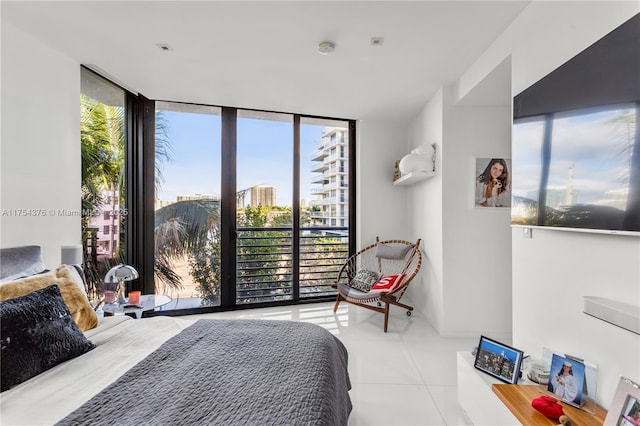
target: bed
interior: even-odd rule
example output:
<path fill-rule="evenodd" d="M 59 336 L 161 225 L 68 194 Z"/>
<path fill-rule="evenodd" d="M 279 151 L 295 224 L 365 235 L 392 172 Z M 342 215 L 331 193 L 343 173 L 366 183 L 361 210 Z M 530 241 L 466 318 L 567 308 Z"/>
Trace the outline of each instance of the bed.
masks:
<path fill-rule="evenodd" d="M 2 424 L 116 425 L 121 424 L 198 424 L 253 425 L 275 424 L 284 425 L 346 425 L 351 409 L 349 394 L 350 384 L 347 369 L 348 354 L 343 344 L 328 331 L 317 325 L 290 321 L 258 320 L 192 320 L 187 317 L 154 317 L 137 320 L 126 316 L 101 318 L 97 326 L 80 333 L 93 347 L 81 355 L 60 363 L 0 393 L 0 410 Z M 47 287 L 21 297 L 30 297 L 41 292 L 57 290 Z M 6 367 L 3 343 L 3 376 Z M 2 301 L 3 306 L 20 297 Z"/>

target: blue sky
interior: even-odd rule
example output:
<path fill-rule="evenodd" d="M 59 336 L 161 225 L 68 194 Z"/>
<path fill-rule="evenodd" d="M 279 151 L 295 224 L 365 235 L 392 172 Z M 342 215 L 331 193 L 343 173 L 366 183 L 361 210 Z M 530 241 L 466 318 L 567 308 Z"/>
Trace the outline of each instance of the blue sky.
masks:
<path fill-rule="evenodd" d="M 482 343 L 481 348 L 488 351 L 496 354 L 503 355 L 508 359 L 513 362 L 515 362 L 518 356 L 518 353 L 514 351 L 499 345 L 493 343 L 485 339 Z"/>
<path fill-rule="evenodd" d="M 172 145 L 171 161 L 163 165 L 162 170 L 164 180 L 157 195 L 161 200 L 175 200 L 177 195 L 209 194 L 220 195 L 220 163 L 221 159 L 220 146 L 221 119 L 219 115 L 166 111 L 162 111 L 168 123 L 169 131 L 168 135 Z M 276 187 L 277 205 L 291 205 L 292 195 L 292 142 L 293 123 L 245 118 L 238 118 L 238 190 L 257 185 Z M 311 178 L 311 155 L 317 148 L 317 142 L 321 139 L 323 126 L 302 124 L 301 129 L 301 197 L 310 200 Z"/>
<path fill-rule="evenodd" d="M 551 160 L 548 188 L 552 189 L 565 190 L 570 180 L 576 195 L 575 203 L 601 203 L 608 199 L 608 191 L 627 187 L 630 170 L 629 157 L 635 125 L 621 119 L 622 115 L 633 116 L 634 109 L 623 104 L 620 108 L 601 111 L 576 111 L 571 115 L 558 114 L 554 120 Z M 540 155 L 543 137 L 543 121 L 526 120 L 515 125 L 513 129 L 514 148 L 513 153 L 513 195 L 526 197 L 533 191 L 537 191 L 540 177 Z"/>

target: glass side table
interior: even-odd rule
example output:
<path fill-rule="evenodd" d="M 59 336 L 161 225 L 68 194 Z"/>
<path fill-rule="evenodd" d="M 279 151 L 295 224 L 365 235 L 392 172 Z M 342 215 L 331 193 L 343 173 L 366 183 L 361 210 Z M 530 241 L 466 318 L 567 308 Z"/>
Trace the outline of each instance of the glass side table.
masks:
<path fill-rule="evenodd" d="M 141 319 L 143 311 L 149 311 L 161 306 L 165 305 L 171 301 L 171 297 L 164 295 L 160 295 L 148 294 L 140 296 L 140 303 L 137 305 L 128 305 L 128 298 L 125 298 L 125 303 L 121 305 L 116 303 L 106 304 L 103 307 L 104 312 L 112 315 L 119 314 L 127 314 L 131 313 L 135 314 L 136 319 Z M 117 309 L 122 307 L 122 310 Z"/>

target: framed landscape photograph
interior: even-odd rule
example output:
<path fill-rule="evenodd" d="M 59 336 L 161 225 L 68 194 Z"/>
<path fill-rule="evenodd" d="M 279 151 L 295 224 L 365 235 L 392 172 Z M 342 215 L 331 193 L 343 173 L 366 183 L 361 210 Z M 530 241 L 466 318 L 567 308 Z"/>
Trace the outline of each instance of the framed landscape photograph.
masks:
<path fill-rule="evenodd" d="M 474 367 L 502 381 L 512 384 L 516 384 L 520 375 L 520 370 L 524 353 L 520 350 L 514 348 L 481 335 L 475 359 Z"/>
<path fill-rule="evenodd" d="M 614 426 L 636 426 L 640 425 L 640 385 L 625 377 L 620 377 L 617 389 L 612 402 L 606 416 L 604 424 Z"/>

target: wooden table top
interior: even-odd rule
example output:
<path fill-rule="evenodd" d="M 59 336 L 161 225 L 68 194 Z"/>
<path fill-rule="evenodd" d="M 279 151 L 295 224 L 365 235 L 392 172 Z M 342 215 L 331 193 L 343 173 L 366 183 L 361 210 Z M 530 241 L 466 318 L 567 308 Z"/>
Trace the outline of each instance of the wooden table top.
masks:
<path fill-rule="evenodd" d="M 493 384 L 492 389 L 494 392 L 520 422 L 524 425 L 558 425 L 558 422 L 547 417 L 532 407 L 531 402 L 534 399 L 546 394 L 546 385 L 524 385 L 502 384 Z M 564 414 L 570 418 L 573 426 L 603 425 L 607 412 L 603 408 L 592 403 L 595 408 L 595 414 L 591 414 L 583 409 L 579 409 L 564 403 L 562 405 Z"/>

